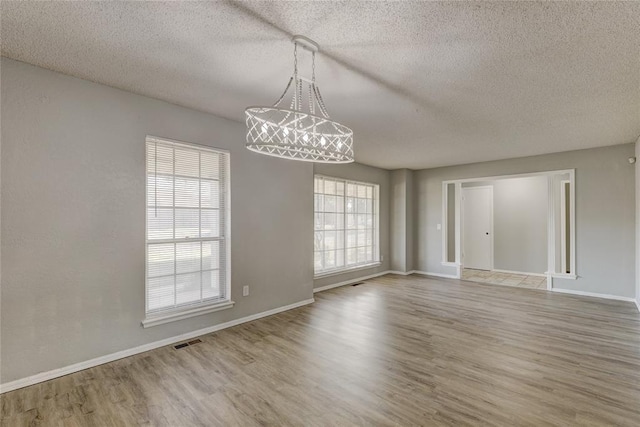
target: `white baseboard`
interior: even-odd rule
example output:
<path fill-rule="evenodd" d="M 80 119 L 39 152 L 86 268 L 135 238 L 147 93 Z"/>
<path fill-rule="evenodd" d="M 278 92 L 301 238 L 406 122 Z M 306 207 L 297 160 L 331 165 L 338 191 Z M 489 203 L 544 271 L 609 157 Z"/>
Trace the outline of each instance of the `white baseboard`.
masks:
<path fill-rule="evenodd" d="M 640 312 L 640 301 L 637 299 L 634 300 L 634 301 L 639 312 Z"/>
<path fill-rule="evenodd" d="M 273 309 L 209 327 L 186 333 L 121 351 L 53 370 L 36 374 L 31 376 L 6 383 L 0 385 L 0 394 L 56 378 L 100 365 L 120 359 L 197 337 L 265 317 L 289 310 L 313 303 L 315 299 L 311 298 L 306 300 Z"/>
<path fill-rule="evenodd" d="M 416 272 L 414 271 L 416 270 L 411 270 L 406 272 L 391 270 L 390 270 L 385 273 L 389 274 L 404 275 L 402 276 L 410 275 Z"/>
<path fill-rule="evenodd" d="M 390 273 L 389 270 L 377 273 L 370 275 L 360 277 L 332 284 L 316 288 L 314 288 L 313 293 L 320 292 L 339 287 L 348 285 L 369 279 L 385 275 Z"/>
<path fill-rule="evenodd" d="M 412 273 L 423 275 L 432 276 L 442 278 L 457 279 L 459 278 L 455 275 L 446 274 L 429 272 L 414 270 Z"/>
<path fill-rule="evenodd" d="M 508 270 L 496 269 L 491 270 L 491 271 L 503 273 L 512 274 L 513 274 L 542 277 L 547 277 L 547 275 L 543 273 L 537 273 L 525 272 Z"/>
<path fill-rule="evenodd" d="M 637 304 L 637 301 L 633 298 L 613 295 L 588 292 L 583 291 L 566 289 L 553 287 L 550 291 L 561 293 L 592 297 L 607 299 L 623 301 L 629 302 L 633 302 Z"/>

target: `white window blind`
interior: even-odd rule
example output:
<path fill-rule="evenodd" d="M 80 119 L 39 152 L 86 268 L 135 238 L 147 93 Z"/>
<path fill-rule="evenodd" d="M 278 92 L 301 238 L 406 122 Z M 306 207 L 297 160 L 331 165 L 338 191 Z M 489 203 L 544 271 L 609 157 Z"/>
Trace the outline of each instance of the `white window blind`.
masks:
<path fill-rule="evenodd" d="M 229 254 L 227 217 L 228 195 L 229 153 L 205 147 L 185 144 L 147 136 L 146 146 L 147 156 L 146 178 L 147 186 L 147 209 L 146 232 L 147 239 L 146 314 L 151 315 L 186 310 L 228 300 L 228 260 Z"/>
<path fill-rule="evenodd" d="M 314 266 L 316 275 L 320 275 L 358 267 L 379 262 L 379 241 L 378 201 L 379 185 L 356 182 L 320 176 L 315 176 L 314 183 L 315 226 L 314 237 Z"/>

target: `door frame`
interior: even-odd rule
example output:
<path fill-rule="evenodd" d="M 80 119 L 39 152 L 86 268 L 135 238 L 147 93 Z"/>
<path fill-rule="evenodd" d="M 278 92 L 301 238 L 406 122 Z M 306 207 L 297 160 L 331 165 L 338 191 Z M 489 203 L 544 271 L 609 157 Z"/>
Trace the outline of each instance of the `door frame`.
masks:
<path fill-rule="evenodd" d="M 465 210 L 464 195 L 467 190 L 489 189 L 490 199 L 490 223 L 489 227 L 490 243 L 490 270 L 494 270 L 494 200 L 493 185 L 481 185 L 483 186 L 461 187 L 461 229 L 460 237 L 461 245 L 460 268 L 464 269 L 464 233 L 463 229 Z"/>
<path fill-rule="evenodd" d="M 571 181 L 569 180 L 560 180 L 560 230 L 561 260 L 561 271 L 566 274 L 568 265 L 567 267 L 566 250 L 567 243 L 571 244 L 572 244 L 571 239 L 567 242 L 566 235 L 566 224 L 567 220 L 566 205 L 566 186 L 569 185 L 570 204 L 571 202 Z M 571 228 L 573 224 L 569 223 L 571 234 Z M 572 211 L 572 207 L 569 205 L 570 211 Z M 571 217 L 572 212 L 569 213 Z"/>

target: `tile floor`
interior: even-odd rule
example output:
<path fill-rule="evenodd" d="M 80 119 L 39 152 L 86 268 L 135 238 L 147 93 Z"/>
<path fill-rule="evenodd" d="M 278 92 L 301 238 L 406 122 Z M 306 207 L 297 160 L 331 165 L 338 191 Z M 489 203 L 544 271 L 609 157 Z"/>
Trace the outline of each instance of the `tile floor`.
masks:
<path fill-rule="evenodd" d="M 545 290 L 547 286 L 546 283 L 546 277 L 507 273 L 492 271 L 469 269 L 464 268 L 462 275 L 462 280 L 500 285 L 526 288 L 533 289 L 540 289 Z"/>

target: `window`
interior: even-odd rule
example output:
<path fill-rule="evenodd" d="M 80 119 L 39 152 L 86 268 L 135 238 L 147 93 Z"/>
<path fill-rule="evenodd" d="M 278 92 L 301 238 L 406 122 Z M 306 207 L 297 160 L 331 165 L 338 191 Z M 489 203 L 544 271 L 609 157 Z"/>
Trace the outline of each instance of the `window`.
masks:
<path fill-rule="evenodd" d="M 356 182 L 320 176 L 316 176 L 314 180 L 315 227 L 314 236 L 314 267 L 316 276 L 374 264 L 379 262 L 378 223 L 378 201 L 379 185 Z"/>
<path fill-rule="evenodd" d="M 147 137 L 146 147 L 147 155 L 146 169 L 147 195 L 146 244 L 146 318 L 142 325 L 147 326 L 186 317 L 185 313 L 194 315 L 215 310 L 205 310 L 229 301 L 229 261 L 228 192 L 229 154 L 222 151 L 155 138 Z"/>

